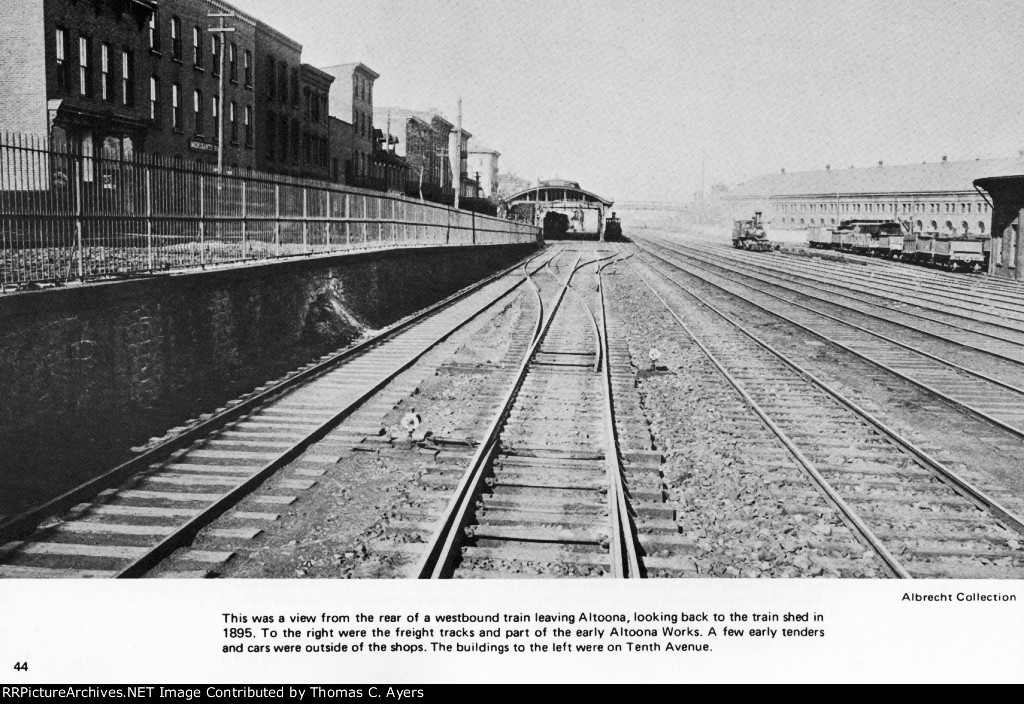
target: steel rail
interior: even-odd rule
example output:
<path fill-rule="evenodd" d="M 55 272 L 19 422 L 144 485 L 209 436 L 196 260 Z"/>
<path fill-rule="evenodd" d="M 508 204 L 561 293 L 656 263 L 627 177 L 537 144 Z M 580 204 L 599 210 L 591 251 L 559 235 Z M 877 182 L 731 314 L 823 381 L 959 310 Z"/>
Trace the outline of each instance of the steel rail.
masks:
<path fill-rule="evenodd" d="M 233 506 L 268 478 L 304 452 L 309 445 L 322 438 L 347 416 L 431 350 L 521 286 L 525 278 L 512 285 L 461 320 L 451 329 L 439 337 L 427 343 L 396 370 L 382 378 L 370 388 L 261 468 L 250 477 L 221 496 L 200 513 L 178 528 L 146 553 L 119 571 L 115 578 L 131 578 L 143 575 L 181 546 L 192 540 L 199 531 Z M 538 257 L 539 253 L 522 265 L 525 273 L 530 261 Z M 518 264 L 504 271 L 502 275 L 519 268 Z M 496 279 L 490 276 L 488 283 Z M 480 286 L 474 286 L 473 291 L 478 290 Z"/>
<path fill-rule="evenodd" d="M 43 518 L 62 512 L 160 461 L 165 459 L 173 453 L 263 405 L 279 395 L 326 373 L 338 365 L 367 351 L 392 338 L 428 317 L 466 298 L 486 286 L 545 254 L 540 251 L 524 263 L 517 263 L 404 319 L 378 332 L 371 337 L 315 363 L 195 425 L 184 432 L 160 444 L 40 505 L 11 517 L 0 526 L 0 543 L 18 539 L 32 531 Z M 507 291 L 506 295 L 522 284 L 521 280 Z"/>
<path fill-rule="evenodd" d="M 612 387 L 606 311 L 602 273 L 605 268 L 616 262 L 612 260 L 598 267 L 596 273 L 600 311 L 601 349 L 607 362 L 601 379 L 606 401 L 605 406 L 604 423 L 607 446 L 605 460 L 610 492 L 609 502 L 612 525 L 613 545 L 617 546 L 613 553 L 613 573 L 620 572 L 622 578 L 643 578 L 647 576 L 638 547 L 638 538 L 634 522 L 635 513 L 629 503 L 628 489 L 625 485 L 619 451 L 618 435 L 615 424 L 615 407 Z"/>
<path fill-rule="evenodd" d="M 916 379 L 859 351 L 781 313 L 775 312 L 740 294 L 730 291 L 723 286 L 707 279 L 700 275 L 686 272 L 705 283 L 762 311 L 797 327 L 864 360 L 868 363 L 911 383 L 940 398 L 969 414 L 973 415 L 1014 435 L 1024 438 L 1024 429 L 1016 427 L 989 414 L 934 387 L 927 383 Z M 685 268 L 645 249 L 646 254 L 684 272 Z M 983 375 L 967 370 L 962 370 L 971 375 L 988 380 Z M 959 370 L 957 366 L 942 360 L 936 361 Z M 1024 392 L 1016 387 L 1009 387 L 1011 391 L 1021 394 Z M 834 318 L 844 326 L 857 327 Z M 829 316 L 812 311 L 816 315 Z"/>
<path fill-rule="evenodd" d="M 704 256 L 690 259 L 704 264 L 704 269 L 717 268 L 735 274 L 809 298 L 872 318 L 985 355 L 1018 365 L 1024 365 L 1024 360 L 1002 353 L 984 349 L 956 339 L 877 314 L 863 311 L 846 304 L 832 301 L 818 295 L 808 294 L 776 282 L 758 279 L 756 274 L 740 270 L 744 268 L 759 269 L 731 259 L 730 264 L 737 264 L 736 268 L 714 260 L 698 249 Z M 724 278 L 762 293 L 768 296 L 834 320 L 920 354 L 1016 392 L 1024 394 L 1024 389 L 961 366 L 908 344 L 862 327 L 832 315 L 786 299 L 776 294 L 760 289 L 724 274 L 715 272 Z M 654 245 L 678 255 L 689 256 L 686 252 L 651 241 Z M 1024 348 L 1024 344 L 999 337 L 995 339 Z M 854 298 L 844 294 L 825 292 L 839 297 Z M 795 285 L 821 290 L 814 286 L 798 283 Z M 985 333 L 969 331 L 980 336 L 992 336 Z M 690 252 L 693 248 L 682 246 Z M 938 323 L 951 327 L 949 323 Z"/>
<path fill-rule="evenodd" d="M 417 564 L 415 574 L 418 579 L 437 579 L 449 577 L 457 557 L 456 550 L 460 531 L 468 520 L 470 512 L 483 483 L 485 472 L 496 454 L 501 431 L 527 375 L 530 365 L 554 319 L 572 278 L 579 266 L 580 253 L 554 301 L 546 321 L 541 307 L 533 340 L 522 360 L 513 380 L 466 470 L 455 489 L 449 502 L 432 535 L 427 548 Z M 543 303 L 540 291 L 531 278 L 538 301 Z M 543 266 L 548 267 L 552 259 Z"/>
<path fill-rule="evenodd" d="M 922 275 L 936 272 L 917 266 L 902 266 L 890 263 L 885 273 L 845 273 L 843 287 L 850 290 L 873 293 L 872 284 L 883 281 L 890 286 L 889 292 L 894 296 L 892 300 L 926 310 L 966 319 L 1019 333 L 1024 332 L 1024 328 L 1011 326 L 992 320 L 981 321 L 976 317 L 980 315 L 1008 318 L 1019 323 L 1024 322 L 1024 307 L 1019 306 L 1019 294 L 1014 299 L 1009 296 L 1013 293 L 1020 293 L 1020 288 L 978 290 L 962 286 L 954 287 L 949 282 L 936 279 L 922 280 Z M 970 307 L 961 299 L 940 296 L 932 290 L 939 289 L 945 292 L 958 289 L 965 295 L 999 295 L 995 300 L 1001 305 L 996 305 L 991 302 Z M 955 276 L 956 280 L 962 280 L 961 276 Z M 936 308 L 936 304 L 945 308 Z M 654 238 L 646 237 L 649 241 Z"/>
<path fill-rule="evenodd" d="M 735 390 L 779 439 L 826 499 L 844 518 L 846 522 L 875 553 L 893 575 L 902 578 L 913 578 L 894 555 L 889 551 L 861 517 L 842 499 L 831 485 L 820 473 L 815 466 L 800 450 L 784 430 L 768 415 L 739 382 L 697 336 L 643 275 L 630 262 L 629 266 L 659 300 L 670 314 Z M 720 315 L 728 322 L 733 322 L 705 302 L 709 309 Z M 651 268 L 667 280 L 671 281 L 668 276 Z"/>
<path fill-rule="evenodd" d="M 855 402 L 834 389 L 826 382 L 802 367 L 778 350 L 758 337 L 745 326 L 733 319 L 663 272 L 651 267 L 653 271 L 734 327 L 759 346 L 767 351 L 813 385 L 821 390 L 866 422 L 902 449 L 916 458 L 939 478 L 951 485 L 980 508 L 989 511 L 1017 531 L 1024 534 L 1024 518 L 1019 517 L 983 491 L 961 477 L 955 472 L 886 424 Z"/>
<path fill-rule="evenodd" d="M 670 245 L 678 245 L 692 251 L 700 252 L 706 257 L 718 256 L 723 260 L 754 270 L 770 272 L 773 276 L 792 285 L 803 286 L 838 297 L 853 300 L 865 305 L 935 324 L 960 330 L 979 336 L 1018 346 L 1024 346 L 1024 342 L 995 332 L 965 327 L 932 316 L 902 308 L 889 308 L 882 304 L 859 300 L 855 294 L 864 292 L 870 296 L 887 300 L 899 305 L 908 306 L 939 316 L 945 316 L 999 330 L 1007 330 L 1019 335 L 1024 333 L 1024 328 L 1010 326 L 994 321 L 984 321 L 977 318 L 978 311 L 972 311 L 973 315 L 957 312 L 955 299 L 934 297 L 921 299 L 934 306 L 926 306 L 894 288 L 886 289 L 873 288 L 866 283 L 856 281 L 849 273 L 830 282 L 824 278 L 839 272 L 811 269 L 809 264 L 792 264 L 786 268 L 772 268 L 742 259 L 722 255 L 713 248 L 675 242 L 661 237 L 647 236 L 643 240 L 671 250 Z M 829 285 L 839 291 L 828 290 Z M 978 294 L 975 290 L 964 294 Z M 985 313 L 991 316 L 998 315 L 994 313 Z M 871 277 L 873 281 L 882 277 Z"/>

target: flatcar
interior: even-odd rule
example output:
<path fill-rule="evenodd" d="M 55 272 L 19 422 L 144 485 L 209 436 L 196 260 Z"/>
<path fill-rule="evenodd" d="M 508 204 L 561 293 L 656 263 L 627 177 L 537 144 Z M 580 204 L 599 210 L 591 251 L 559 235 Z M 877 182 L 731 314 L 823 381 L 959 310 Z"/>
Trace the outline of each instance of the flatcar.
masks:
<path fill-rule="evenodd" d="M 944 268 L 954 271 L 968 271 L 977 272 L 987 269 L 987 259 L 986 244 L 989 238 L 964 235 L 916 232 L 904 238 L 904 259 L 920 264 Z"/>
<path fill-rule="evenodd" d="M 812 227 L 808 233 L 808 246 L 817 249 L 830 249 L 871 256 L 887 257 L 917 264 L 944 268 L 954 271 L 982 271 L 987 268 L 988 238 L 950 233 L 908 231 L 907 225 L 896 221 L 880 220 L 849 220 L 841 222 L 837 228 Z"/>

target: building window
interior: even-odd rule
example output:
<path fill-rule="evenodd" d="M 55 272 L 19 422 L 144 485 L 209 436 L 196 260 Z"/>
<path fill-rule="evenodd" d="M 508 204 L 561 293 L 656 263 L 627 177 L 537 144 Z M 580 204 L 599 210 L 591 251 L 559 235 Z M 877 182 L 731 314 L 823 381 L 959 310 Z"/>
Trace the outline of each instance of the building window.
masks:
<path fill-rule="evenodd" d="M 69 62 L 67 61 L 68 45 L 68 35 L 65 29 L 58 27 L 55 31 L 55 46 L 56 68 L 57 90 L 63 93 L 68 92 L 69 86 Z"/>
<path fill-rule="evenodd" d="M 978 230 L 980 234 L 984 234 L 985 232 L 985 224 L 983 221 L 979 221 L 978 224 Z"/>
<path fill-rule="evenodd" d="M 211 111 L 212 121 L 211 128 L 213 132 L 215 140 L 219 141 L 220 137 L 219 133 L 220 131 L 219 124 L 220 126 L 220 113 L 219 109 L 220 105 L 218 96 L 213 96 L 211 100 Z"/>
<path fill-rule="evenodd" d="M 232 143 L 237 144 L 238 140 L 237 104 L 233 100 L 229 105 L 230 139 Z"/>
<path fill-rule="evenodd" d="M 267 94 L 268 100 L 274 100 L 276 96 L 276 82 L 275 61 L 273 57 L 268 56 L 266 61 L 267 71 Z"/>
<path fill-rule="evenodd" d="M 92 46 L 90 37 L 81 36 L 79 43 L 79 90 L 81 95 L 87 97 L 92 97 L 93 93 L 92 76 L 90 61 Z"/>
<path fill-rule="evenodd" d="M 83 181 L 90 183 L 94 181 L 94 144 L 92 132 L 87 132 L 82 135 L 81 142 L 81 149 L 82 163 L 81 168 Z"/>
<path fill-rule="evenodd" d="M 193 51 L 194 65 L 198 68 L 203 68 L 202 32 L 201 28 L 197 26 L 193 30 Z"/>
<path fill-rule="evenodd" d="M 299 71 L 297 67 L 292 70 L 292 104 L 294 108 L 298 109 L 300 105 Z"/>
<path fill-rule="evenodd" d="M 295 163 L 297 164 L 301 162 L 301 156 L 300 151 L 301 147 L 300 132 L 300 125 L 298 120 L 293 120 L 292 123 L 291 146 L 291 152 Z"/>
<path fill-rule="evenodd" d="M 278 78 L 280 99 L 281 103 L 287 104 L 288 100 L 287 69 L 286 64 L 282 62 L 278 66 Z"/>
<path fill-rule="evenodd" d="M 246 106 L 245 109 L 244 121 L 245 129 L 245 144 L 248 148 L 253 146 L 252 117 L 252 106 Z"/>
<path fill-rule="evenodd" d="M 252 53 L 249 49 L 244 52 L 244 83 L 246 87 L 252 87 Z"/>
<path fill-rule="evenodd" d="M 229 66 L 229 77 L 232 82 L 237 83 L 238 79 L 237 54 L 237 47 L 235 43 L 231 43 L 229 46 L 228 60 Z"/>
<path fill-rule="evenodd" d="M 182 130 L 182 125 L 181 89 L 179 84 L 172 84 L 172 128 L 176 130 Z"/>
<path fill-rule="evenodd" d="M 287 162 L 289 154 L 289 127 L 287 117 L 282 116 L 280 120 L 280 157 L 282 162 Z"/>
<path fill-rule="evenodd" d="M 194 106 L 194 130 L 197 135 L 203 135 L 205 132 L 204 128 L 203 103 L 203 97 L 201 91 L 194 91 L 194 98 L 193 102 Z"/>
<path fill-rule="evenodd" d="M 134 93 L 134 57 L 132 52 L 125 50 L 121 53 L 121 90 L 122 104 L 126 106 L 132 106 L 135 104 Z"/>
<path fill-rule="evenodd" d="M 150 78 L 150 118 L 155 124 L 159 124 L 159 80 L 156 76 Z"/>
<path fill-rule="evenodd" d="M 220 76 L 221 58 L 220 54 L 221 50 L 221 37 L 217 36 L 211 36 L 211 56 L 213 76 Z"/>
<path fill-rule="evenodd" d="M 277 120 L 275 115 L 271 113 L 267 115 L 267 123 L 266 128 L 267 136 L 266 143 L 267 147 L 266 152 L 267 159 L 271 161 L 275 160 L 275 147 L 277 139 Z"/>
<path fill-rule="evenodd" d="M 180 19 L 172 16 L 171 24 L 172 58 L 177 61 L 182 61 L 182 56 L 181 27 L 181 23 Z"/>
<path fill-rule="evenodd" d="M 157 52 L 160 50 L 160 36 L 159 34 L 157 12 L 153 12 L 150 16 L 148 28 L 148 32 L 149 46 L 150 50 Z"/>
<path fill-rule="evenodd" d="M 112 99 L 112 92 L 110 84 L 110 45 L 103 43 L 101 47 L 101 96 L 104 101 L 108 101 Z"/>

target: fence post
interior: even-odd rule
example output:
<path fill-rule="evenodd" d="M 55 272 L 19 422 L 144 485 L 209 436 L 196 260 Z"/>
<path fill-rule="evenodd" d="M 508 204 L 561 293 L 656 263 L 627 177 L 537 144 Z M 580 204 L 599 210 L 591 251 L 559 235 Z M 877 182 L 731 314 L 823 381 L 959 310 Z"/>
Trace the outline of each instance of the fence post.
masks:
<path fill-rule="evenodd" d="M 246 181 L 243 177 L 241 181 L 241 252 L 243 260 L 247 258 L 247 196 Z"/>
<path fill-rule="evenodd" d="M 82 187 L 83 171 L 84 165 L 82 161 L 84 157 L 80 155 L 76 161 L 75 194 L 75 215 L 76 245 L 78 252 L 78 277 L 80 281 L 84 280 L 83 226 L 82 219 L 83 212 L 82 195 Z"/>
<path fill-rule="evenodd" d="M 199 175 L 199 216 L 200 260 L 201 266 L 205 267 L 206 262 L 205 241 L 205 222 L 203 218 L 205 217 L 204 186 L 204 178 L 202 174 Z"/>
<path fill-rule="evenodd" d="M 326 223 L 326 243 L 328 253 L 332 250 L 331 234 L 333 213 L 332 212 L 332 206 L 331 191 L 326 189 L 326 212 L 327 218 Z"/>
<path fill-rule="evenodd" d="M 275 183 L 275 239 L 276 255 L 281 257 L 281 248 L 280 229 L 281 225 L 280 216 L 280 185 Z"/>
<path fill-rule="evenodd" d="M 343 225 L 345 232 L 346 248 L 350 247 L 351 243 L 351 222 L 348 221 L 351 219 L 351 194 L 346 193 L 344 203 L 345 203 L 344 214 L 346 221 Z"/>
<path fill-rule="evenodd" d="M 152 187 L 151 178 L 151 168 L 147 166 L 145 169 L 145 194 L 146 202 L 145 206 L 146 218 L 147 253 L 148 267 L 151 274 L 154 270 L 153 229 Z"/>
<path fill-rule="evenodd" d="M 308 253 L 308 201 L 308 188 L 303 186 L 302 195 L 303 193 L 302 212 L 302 236 L 303 252 L 304 254 Z"/>

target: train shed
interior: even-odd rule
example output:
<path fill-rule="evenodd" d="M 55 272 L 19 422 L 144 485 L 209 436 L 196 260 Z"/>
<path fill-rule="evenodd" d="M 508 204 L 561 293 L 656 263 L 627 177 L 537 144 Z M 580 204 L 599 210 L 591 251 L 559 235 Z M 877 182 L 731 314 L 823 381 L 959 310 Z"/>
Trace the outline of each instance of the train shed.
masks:
<path fill-rule="evenodd" d="M 1024 280 L 1024 250 L 1020 225 L 1024 218 L 1024 161 L 1014 168 L 975 180 L 974 185 L 980 191 L 984 191 L 991 198 L 992 214 L 991 233 L 992 237 L 990 273 L 996 276 L 1016 280 Z"/>
<path fill-rule="evenodd" d="M 514 194 L 507 201 L 509 211 L 520 219 L 540 227 L 545 227 L 545 237 L 605 240 L 607 212 L 613 202 L 581 188 L 579 183 L 565 180 L 548 180 Z M 553 232 L 549 229 L 552 223 L 562 222 L 564 230 Z"/>

